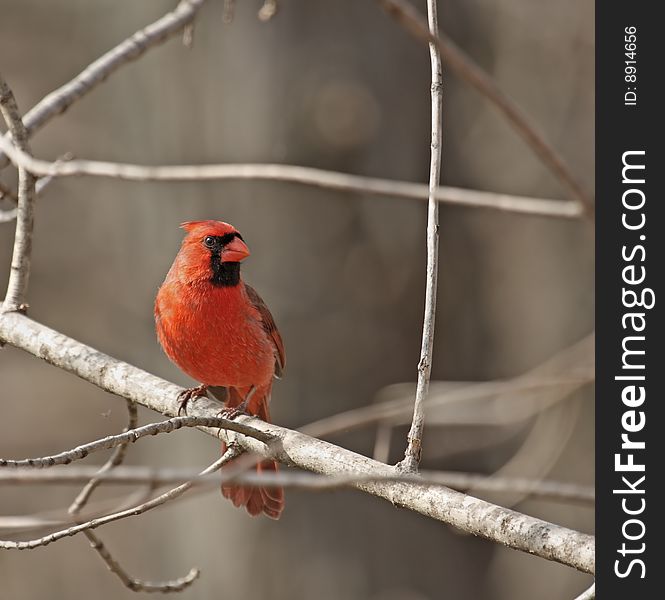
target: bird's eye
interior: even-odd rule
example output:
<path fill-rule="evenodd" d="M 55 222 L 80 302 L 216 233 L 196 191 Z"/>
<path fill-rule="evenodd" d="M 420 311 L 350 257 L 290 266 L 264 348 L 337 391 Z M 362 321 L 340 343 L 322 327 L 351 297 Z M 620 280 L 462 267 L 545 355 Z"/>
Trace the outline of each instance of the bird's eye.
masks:
<path fill-rule="evenodd" d="M 208 248 L 213 248 L 215 244 L 215 240 L 213 236 L 206 236 L 203 240 L 203 244 Z"/>

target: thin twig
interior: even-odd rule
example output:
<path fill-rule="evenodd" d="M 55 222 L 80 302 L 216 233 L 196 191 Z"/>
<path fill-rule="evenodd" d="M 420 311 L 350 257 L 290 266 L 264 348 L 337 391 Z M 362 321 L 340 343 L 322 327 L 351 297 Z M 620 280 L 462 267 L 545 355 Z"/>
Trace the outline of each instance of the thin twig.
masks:
<path fill-rule="evenodd" d="M 491 407 L 491 414 L 482 416 L 472 422 L 465 418 L 460 423 L 457 419 L 445 420 L 451 416 L 445 413 L 433 422 L 438 425 L 465 425 L 474 424 L 503 426 L 525 421 L 568 396 L 571 391 L 594 381 L 593 376 L 582 377 L 523 380 L 521 376 L 513 379 L 479 382 L 462 382 L 444 391 L 429 395 L 425 402 L 427 409 L 440 409 L 457 405 L 466 405 L 463 414 Z M 314 437 L 324 437 L 340 432 L 347 432 L 378 423 L 386 423 L 393 427 L 409 424 L 412 416 L 412 391 L 404 392 L 403 397 L 384 401 L 334 414 L 305 425 L 300 431 Z M 553 391 L 562 387 L 566 389 L 565 393 L 558 394 L 554 400 L 532 403 L 534 393 Z M 411 384 L 394 384 L 405 387 L 412 387 Z M 450 382 L 434 382 L 445 386 Z M 494 402 L 499 396 L 503 397 L 499 403 Z M 506 412 L 511 408 L 515 412 Z"/>
<path fill-rule="evenodd" d="M 565 392 L 558 397 L 565 398 L 571 391 L 594 381 L 594 367 L 585 356 L 589 355 L 593 360 L 593 348 L 595 335 L 591 334 L 554 355 L 535 367 L 510 379 L 479 382 L 439 382 L 453 385 L 441 392 L 431 393 L 426 400 L 426 407 L 431 416 L 445 406 L 462 405 L 476 413 L 489 413 L 483 424 L 500 424 L 505 425 L 529 419 L 557 401 L 548 397 L 556 390 L 563 388 Z M 402 397 L 375 403 L 325 417 L 300 428 L 301 432 L 314 437 L 322 437 L 342 431 L 349 431 L 372 424 L 384 422 L 393 426 L 409 424 L 412 411 L 412 393 L 405 391 Z M 548 398 L 534 402 L 534 397 L 544 392 Z M 500 399 L 491 405 L 491 399 Z M 406 387 L 411 384 L 397 384 Z"/>
<path fill-rule="evenodd" d="M 585 504 L 594 504 L 595 494 L 593 487 L 563 482 L 537 480 L 519 477 L 499 477 L 453 471 L 423 471 L 416 475 L 394 471 L 377 475 L 344 473 L 333 475 L 321 475 L 299 471 L 266 472 L 225 470 L 219 475 L 200 477 L 189 469 L 157 469 L 145 467 L 120 467 L 99 474 L 93 467 L 81 466 L 61 469 L 38 471 L 24 468 L 10 471 L 0 471 L 0 483 L 19 485 L 78 484 L 95 474 L 106 484 L 123 485 L 146 484 L 155 487 L 188 481 L 198 487 L 218 487 L 221 482 L 231 481 L 245 485 L 272 487 L 276 486 L 316 491 L 353 487 L 361 483 L 379 482 L 408 483 L 419 485 L 445 486 L 462 491 L 473 488 L 477 492 L 506 493 L 520 493 L 536 499 Z"/>
<path fill-rule="evenodd" d="M 16 230 L 8 285 L 5 300 L 0 308 L 0 312 L 23 311 L 27 310 L 26 297 L 29 282 L 34 218 L 35 176 L 23 167 L 18 168 L 18 203 L 16 217 Z M 28 135 L 12 92 L 0 73 L 0 111 L 8 127 L 8 131 L 16 147 L 26 155 L 30 156 L 30 149 L 28 143 Z"/>
<path fill-rule="evenodd" d="M 447 67 L 472 86 L 492 103 L 526 142 L 543 163 L 559 180 L 572 198 L 578 201 L 583 208 L 587 217 L 593 218 L 594 210 L 594 202 L 592 198 L 573 174 L 571 170 L 559 153 L 547 142 L 544 136 L 520 107 L 498 85 L 495 80 L 479 66 L 447 36 L 439 31 L 437 36 L 429 30 L 427 22 L 416 8 L 406 0 L 378 0 L 381 6 L 413 35 L 427 44 L 435 44 L 444 60 Z"/>
<path fill-rule="evenodd" d="M 47 176 L 93 176 L 138 181 L 175 181 L 266 180 L 288 182 L 344 191 L 423 200 L 429 197 L 429 187 L 423 184 L 360 176 L 300 166 L 272 164 L 226 164 L 155 166 L 82 160 L 74 160 L 64 163 L 56 163 L 37 159 L 23 153 L 0 135 L 0 149 L 17 165 L 23 166 L 36 175 Z M 577 202 L 532 198 L 442 186 L 436 189 L 436 197 L 439 201 L 464 206 L 483 208 L 562 218 L 578 218 L 583 214 Z"/>
<path fill-rule="evenodd" d="M 53 181 L 58 178 L 51 175 L 37 179 L 35 186 L 35 198 L 39 197 Z M 0 210 L 0 223 L 12 221 L 16 219 L 19 210 L 15 207 L 7 210 Z M 18 198 L 14 195 L 12 191 L 7 188 L 0 182 L 0 201 L 3 197 L 9 197 L 16 205 L 18 202 Z M 67 153 L 56 160 L 56 163 L 70 160 L 74 157 L 71 153 Z"/>
<path fill-rule="evenodd" d="M 192 568 L 187 575 L 172 581 L 156 582 L 150 582 L 131 577 L 113 556 L 108 548 L 96 534 L 89 530 L 83 531 L 91 546 L 105 563 L 110 571 L 115 574 L 128 589 L 137 592 L 158 592 L 165 593 L 182 591 L 192 584 L 201 572 L 197 568 Z M 91 495 L 102 481 L 102 477 L 124 461 L 129 441 L 118 446 L 107 461 L 93 476 L 86 484 L 69 507 L 68 513 L 75 517 L 87 503 Z M 124 433 L 136 428 L 138 420 L 138 411 L 135 403 L 127 399 L 128 423 L 124 430 Z"/>
<path fill-rule="evenodd" d="M 36 183 L 36 189 L 35 191 L 38 196 L 42 194 L 46 189 L 57 177 L 51 175 L 47 175 L 38 179 Z M 74 156 L 71 152 L 67 152 L 54 161 L 54 164 L 61 164 L 73 160 Z"/>
<path fill-rule="evenodd" d="M 66 529 L 54 532 L 44 537 L 26 541 L 0 541 L 0 549 L 25 550 L 47 545 L 60 539 L 71 536 L 83 531 L 94 529 L 102 525 L 129 517 L 137 516 L 179 497 L 192 487 L 193 482 L 186 482 L 140 505 L 75 525 Z M 215 472 L 227 462 L 238 456 L 241 451 L 238 446 L 233 445 L 228 448 L 224 455 L 199 474 L 204 475 Z M 112 471 L 105 475 L 113 475 Z"/>
<path fill-rule="evenodd" d="M 176 417 L 139 427 L 119 434 L 111 435 L 60 453 L 49 456 L 16 460 L 0 458 L 0 467 L 17 467 L 44 468 L 66 464 L 83 459 L 93 452 L 115 448 L 119 448 L 147 436 L 152 436 L 163 433 L 170 433 L 184 427 L 204 427 L 225 429 L 253 437 L 265 443 L 269 443 L 272 439 L 263 432 L 242 423 L 220 417 L 207 417 L 190 416 L 186 417 Z"/>
<path fill-rule="evenodd" d="M 76 524 L 77 520 L 72 518 L 64 509 L 42 511 L 28 515 L 16 516 L 0 516 L 0 536 L 6 530 L 20 532 L 39 530 L 52 527 Z M 155 487 L 147 483 L 139 489 L 119 498 L 108 498 L 104 500 L 90 501 L 86 506 L 86 519 L 123 510 L 137 504 L 141 504 L 150 499 Z M 10 471 L 15 474 L 23 473 L 23 468 Z M 96 473 L 91 469 L 90 478 Z M 35 471 L 28 469 L 33 472 L 47 473 L 45 471 Z M 84 483 L 83 478 L 76 483 Z M 0 481 L 3 476 L 0 472 Z"/>
<path fill-rule="evenodd" d="M 594 537 L 554 524 L 439 486 L 427 486 L 404 483 L 377 482 L 356 484 L 356 488 L 474 535 L 591 573 L 595 570 Z M 174 416 L 178 410 L 177 398 L 182 388 L 138 368 L 113 358 L 17 313 L 0 314 L 0 341 L 24 350 L 115 395 L 129 399 L 167 416 Z M 267 444 L 246 436 L 237 437 L 237 443 L 243 450 L 305 470 L 325 475 L 395 475 L 395 469 L 336 445 L 248 416 L 239 416 L 236 421 L 263 432 L 271 442 Z M 220 404 L 201 397 L 189 410 L 195 416 L 212 416 L 218 413 Z M 224 430 L 202 428 L 208 435 L 228 441 Z"/>
<path fill-rule="evenodd" d="M 443 83 L 441 58 L 436 44 L 430 42 L 431 82 L 431 148 L 427 228 L 427 252 L 426 285 L 424 316 L 420 357 L 418 365 L 417 386 L 411 426 L 407 438 L 407 446 L 404 459 L 397 465 L 399 470 L 409 473 L 417 472 L 421 456 L 423 431 L 425 422 L 424 403 L 428 393 L 433 354 L 438 273 L 439 225 L 439 204 L 435 197 L 435 191 L 439 185 L 441 165 L 442 121 L 442 105 Z M 429 28 L 432 35 L 436 38 L 438 30 L 437 5 L 435 0 L 428 0 L 427 5 Z"/>
<path fill-rule="evenodd" d="M 196 568 L 192 568 L 187 575 L 171 581 L 155 582 L 146 581 L 130 577 L 117 561 L 111 554 L 105 545 L 96 534 L 89 530 L 84 530 L 83 533 L 89 541 L 91 546 L 98 554 L 106 564 L 109 570 L 116 575 L 127 588 L 135 592 L 164 593 L 181 592 L 192 584 L 200 576 L 200 571 Z"/>
<path fill-rule="evenodd" d="M 205 4 L 206 0 L 181 0 L 174 10 L 144 28 L 139 30 L 97 59 L 71 80 L 46 96 L 25 115 L 24 124 L 30 137 L 52 118 L 66 111 L 72 104 L 86 95 L 122 66 L 138 58 L 146 51 L 164 42 L 179 32 L 189 23 L 193 21 L 199 9 Z M 7 165 L 0 147 L 0 169 Z"/>

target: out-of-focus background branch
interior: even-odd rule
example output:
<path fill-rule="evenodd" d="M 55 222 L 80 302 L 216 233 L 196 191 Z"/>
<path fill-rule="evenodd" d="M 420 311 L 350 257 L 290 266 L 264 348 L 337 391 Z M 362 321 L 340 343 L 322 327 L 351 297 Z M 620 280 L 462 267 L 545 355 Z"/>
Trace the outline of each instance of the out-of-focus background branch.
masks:
<path fill-rule="evenodd" d="M 179 244 L 178 222 L 196 218 L 222 218 L 239 226 L 253 251 L 246 275 L 268 301 L 288 344 L 289 372 L 275 389 L 272 413 L 278 423 L 293 427 L 369 404 L 385 386 L 413 380 L 422 322 L 425 206 L 409 201 L 265 182 L 134 184 L 88 178 L 55 180 L 38 200 L 30 299 L 32 317 L 167 378 L 190 384 L 156 349 L 151 314 L 152 298 Z M 39 157 L 63 154 L 142 164 L 288 163 L 407 181 L 426 181 L 429 122 L 427 50 L 382 14 L 374 3 L 293 0 L 265 24 L 256 19 L 257 6 L 238 3 L 232 25 L 222 25 L 222 2 L 208 2 L 201 14 L 190 51 L 175 40 L 121 70 L 33 138 L 30 146 Z M 119 552 L 126 569 L 151 579 L 168 579 L 194 563 L 206 574 L 182 598 L 218 596 L 222 592 L 250 598 L 437 598 L 443 593 L 457 598 L 572 598 L 589 585 L 588 576 L 463 535 L 352 492 L 313 493 L 289 491 L 287 510 L 278 524 L 245 518 L 213 494 L 106 528 L 103 540 Z M 593 241 L 589 225 L 582 222 L 442 206 L 439 305 L 433 379 L 447 382 L 510 381 L 586 335 L 593 327 Z M 441 27 L 523 106 L 588 189 L 593 183 L 593 4 L 570 2 L 483 1 L 439 3 Z M 562 382 L 562 389 L 520 391 L 524 419 L 510 418 L 505 406 L 456 402 L 426 428 L 423 468 L 510 474 L 590 484 L 593 478 L 592 386 Z M 22 107 L 29 108 L 141 25 L 161 18 L 161 3 L 68 0 L 49 7 L 34 0 L 3 6 L 0 35 L 3 70 Z M 45 454 L 123 429 L 125 417 L 103 393 L 8 347 L 0 355 L 2 455 Z M 445 185 L 542 198 L 565 197 L 556 181 L 486 102 L 452 76 L 446 84 Z M 102 569 L 83 540 L 63 540 L 56 558 L 49 552 L 0 555 L 0 577 L 9 597 L 79 597 L 94 588 L 101 598 L 133 597 Z M 131 449 L 128 463 L 192 468 L 210 462 L 218 450 L 203 436 L 185 430 L 172 439 L 155 439 Z M 0 514 L 36 514 L 69 504 L 71 491 L 50 489 L 48 495 L 2 488 Z M 515 497 L 517 509 L 584 532 L 593 529 L 593 511 L 582 506 L 535 503 Z M 371 455 L 375 437 L 360 429 L 332 436 L 341 445 Z M 0 223 L 0 270 L 8 268 L 15 223 Z M 398 422 L 387 446 L 389 461 L 400 459 L 406 428 Z M 2 189 L 16 190 L 13 169 L 2 172 Z M 459 385 L 440 383 L 431 392 L 459 393 Z M 402 398 L 407 388 L 391 387 L 391 398 Z M 0 200 L 0 208 L 13 209 L 11 197 Z M 113 494 L 101 486 L 98 503 Z M 37 569 L 40 578 L 19 576 Z"/>

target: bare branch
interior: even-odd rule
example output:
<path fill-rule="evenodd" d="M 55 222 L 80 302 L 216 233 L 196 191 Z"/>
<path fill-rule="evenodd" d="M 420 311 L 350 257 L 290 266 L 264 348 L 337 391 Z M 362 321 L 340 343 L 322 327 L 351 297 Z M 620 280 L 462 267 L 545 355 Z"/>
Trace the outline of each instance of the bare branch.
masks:
<path fill-rule="evenodd" d="M 55 532 L 43 537 L 27 541 L 8 541 L 0 540 L 0 549 L 21 550 L 32 549 L 49 544 L 60 539 L 71 536 L 83 531 L 94 529 L 105 524 L 129 517 L 136 516 L 162 505 L 179 497 L 192 487 L 193 482 L 187 482 L 166 492 L 157 497 L 137 506 L 101 517 Z M 233 445 L 228 448 L 224 455 L 199 474 L 205 475 L 216 471 L 229 461 L 238 456 L 241 451 L 238 446 Z M 112 475 L 114 471 L 111 471 L 104 475 Z"/>
<path fill-rule="evenodd" d="M 174 10 L 149 26 L 139 31 L 91 64 L 75 78 L 48 95 L 24 117 L 29 136 L 55 116 L 63 112 L 77 100 L 84 96 L 121 66 L 137 58 L 148 49 L 161 43 L 190 24 L 205 0 L 183 0 Z M 544 141 L 537 131 L 527 123 L 519 108 L 498 89 L 493 81 L 449 40 L 444 37 L 436 42 L 451 67 L 463 76 L 494 102 L 508 117 L 532 146 L 538 148 L 539 155 L 559 173 L 560 178 L 572 181 L 570 185 L 581 190 L 575 197 L 586 197 L 585 207 L 593 203 L 576 182 L 561 159 Z M 562 217 L 578 217 L 582 211 L 572 203 L 544 201 L 498 194 L 493 198 L 491 194 L 449 188 L 455 198 L 449 201 L 462 204 Z M 422 18 L 417 11 L 401 0 L 381 0 L 384 7 L 401 21 L 413 34 L 429 43 L 433 40 Z M 413 192 L 407 194 L 387 191 L 387 195 L 412 197 Z M 10 220 L 14 217 L 10 210 L 10 215 L 2 214 L 2 220 Z M 0 143 L 0 159 L 7 149 Z M 437 198 L 446 201 L 440 188 Z M 416 192 L 416 197 L 424 197 L 423 189 Z M 7 163 L 0 160 L 0 167 Z M 232 2 L 228 1 L 225 5 L 232 6 Z"/>
<path fill-rule="evenodd" d="M 344 191 L 423 200 L 429 197 L 429 187 L 423 184 L 367 177 L 292 165 L 266 164 L 239 164 L 154 166 L 82 160 L 74 160 L 64 163 L 55 163 L 33 158 L 18 149 L 0 135 L 0 149 L 17 165 L 23 166 L 36 175 L 61 177 L 86 175 L 136 181 L 177 181 L 266 180 L 288 182 Z M 436 200 L 457 205 L 563 218 L 578 218 L 583 214 L 577 202 L 541 199 L 441 186 L 436 189 Z"/>
<path fill-rule="evenodd" d="M 448 67 L 473 87 L 496 107 L 540 159 L 560 181 L 573 199 L 578 201 L 588 217 L 593 218 L 594 212 L 594 201 L 577 179 L 559 153 L 548 143 L 543 135 L 513 99 L 501 90 L 493 78 L 484 71 L 449 38 L 439 31 L 437 36 L 430 32 L 427 22 L 415 7 L 405 0 L 378 0 L 382 7 L 414 36 L 427 44 L 435 44 Z"/>
<path fill-rule="evenodd" d="M 28 515 L 14 516 L 0 516 L 0 536 L 9 531 L 21 533 L 27 531 L 40 530 L 60 526 L 76 524 L 78 521 L 68 514 L 66 510 L 62 508 L 42 511 Z M 86 505 L 86 520 L 94 517 L 123 510 L 131 506 L 142 503 L 150 499 L 154 490 L 154 486 L 147 484 L 129 494 L 121 496 L 121 502 L 118 502 L 118 498 L 108 498 L 104 500 L 90 501 Z M 19 475 L 26 471 L 20 468 L 11 471 L 5 470 L 0 472 L 0 480 L 10 473 Z M 96 468 L 90 468 L 90 471 L 85 473 L 91 478 L 96 474 Z M 26 469 L 34 473 L 48 474 L 49 471 Z M 82 478 L 77 480 L 77 484 L 86 483 L 86 479 Z M 49 472 L 54 473 L 60 471 L 56 469 Z"/>
<path fill-rule="evenodd" d="M 441 58 L 436 44 L 430 42 L 429 46 L 431 66 L 431 140 L 427 232 L 427 253 L 425 305 L 421 349 L 418 367 L 417 385 L 411 426 L 407 438 L 407 446 L 404 458 L 397 466 L 400 471 L 411 473 L 417 472 L 421 457 L 424 422 L 424 403 L 428 393 L 433 355 L 437 291 L 439 235 L 439 204 L 435 197 L 435 191 L 439 185 L 441 165 L 442 123 L 442 105 L 443 83 Z M 436 39 L 438 30 L 437 0 L 428 0 L 427 5 L 429 30 Z"/>
<path fill-rule="evenodd" d="M 146 51 L 164 42 L 180 31 L 195 18 L 197 12 L 207 0 L 181 0 L 174 10 L 146 27 L 136 32 L 89 65 L 77 76 L 45 97 L 25 115 L 24 122 L 29 137 L 54 117 L 66 111 L 72 104 L 86 95 L 122 66 L 138 58 Z M 0 168 L 7 165 L 2 151 L 0 152 Z"/>
<path fill-rule="evenodd" d="M 27 309 L 26 300 L 30 271 L 34 214 L 35 180 L 34 175 L 24 168 L 19 166 L 18 173 L 18 203 L 16 215 L 17 220 L 15 238 L 8 285 L 5 299 L 0 309 L 0 313 Z M 8 127 L 8 131 L 16 147 L 25 154 L 29 156 L 30 150 L 28 143 L 28 135 L 12 92 L 2 76 L 0 74 L 0 111 Z"/>
<path fill-rule="evenodd" d="M 187 575 L 172 581 L 160 582 L 148 582 L 130 577 L 113 557 L 107 548 L 99 538 L 91 530 L 83 530 L 84 534 L 90 542 L 91 546 L 99 555 L 106 564 L 110 571 L 117 575 L 124 585 L 131 590 L 137 592 L 154 592 L 165 593 L 178 592 L 182 591 L 191 585 L 200 576 L 200 572 L 197 568 L 192 568 Z"/>
<path fill-rule="evenodd" d="M 406 483 L 376 482 L 356 484 L 356 488 L 465 531 L 492 541 L 591 573 L 595 569 L 594 537 L 531 517 L 440 486 L 420 485 Z M 0 340 L 32 354 L 105 390 L 168 416 L 177 415 L 178 405 L 177 397 L 182 388 L 126 363 L 113 358 L 17 313 L 0 314 Z M 235 422 L 247 425 L 265 433 L 272 441 L 268 445 L 246 436 L 237 439 L 237 444 L 244 450 L 305 470 L 325 475 L 369 475 L 375 477 L 396 475 L 394 468 L 330 443 L 247 416 L 240 416 Z M 202 397 L 190 409 L 194 416 L 213 416 L 219 411 L 219 404 Z M 223 430 L 201 428 L 211 435 L 228 440 Z M 108 521 L 96 520 L 96 526 Z"/>
<path fill-rule="evenodd" d="M 197 568 L 192 568 L 187 575 L 172 581 L 158 582 L 148 582 L 138 579 L 129 576 L 99 537 L 90 530 L 84 530 L 83 533 L 89 541 L 91 546 L 105 563 L 110 571 L 115 574 L 128 589 L 137 592 L 158 592 L 165 593 L 182 591 L 192 584 L 201 572 Z M 102 476 L 123 462 L 129 442 L 118 445 L 108 460 L 92 477 L 77 496 L 68 509 L 68 513 L 73 516 L 78 515 L 102 480 Z M 128 423 L 123 432 L 127 432 L 136 427 L 138 420 L 138 411 L 134 402 L 127 400 Z"/>
<path fill-rule="evenodd" d="M 17 460 L 6 459 L 0 458 L 0 467 L 20 467 L 43 468 L 67 464 L 85 458 L 93 452 L 115 448 L 119 449 L 144 437 L 165 433 L 170 433 L 183 427 L 197 427 L 220 428 L 250 436 L 265 443 L 270 443 L 271 439 L 267 434 L 245 424 L 220 417 L 201 417 L 189 416 L 187 417 L 174 417 L 164 421 L 150 424 L 118 434 L 108 436 L 63 452 L 50 456 Z"/>
<path fill-rule="evenodd" d="M 35 198 L 41 195 L 45 190 L 57 177 L 51 176 L 46 176 L 38 179 L 35 185 Z M 0 210 L 0 223 L 12 221 L 17 218 L 18 211 L 17 208 L 12 208 L 7 210 Z M 18 203 L 18 199 L 11 190 L 7 188 L 0 182 L 0 201 L 4 197 L 8 197 L 16 204 Z M 67 153 L 55 161 L 56 163 L 70 160 L 74 157 L 71 153 Z"/>
<path fill-rule="evenodd" d="M 9 471 L 0 471 L 0 481 L 6 484 L 33 485 L 38 484 L 77 484 L 96 474 L 102 482 L 118 485 L 146 484 L 155 487 L 188 481 L 198 487 L 219 486 L 220 482 L 232 481 L 245 485 L 272 487 L 277 486 L 317 491 L 341 488 L 354 487 L 361 483 L 379 482 L 410 483 L 417 485 L 445 486 L 464 491 L 472 488 L 478 492 L 519 493 L 538 499 L 585 504 L 593 504 L 595 500 L 594 487 L 562 482 L 537 480 L 518 477 L 499 477 L 452 471 L 422 471 L 418 475 L 395 472 L 391 474 L 350 474 L 320 475 L 300 471 L 274 472 L 238 471 L 234 469 L 226 469 L 220 474 L 202 477 L 188 469 L 156 469 L 145 467 L 124 467 L 98 474 L 94 467 L 84 466 L 42 471 L 23 468 Z"/>
<path fill-rule="evenodd" d="M 36 184 L 36 188 L 35 192 L 38 196 L 43 193 L 48 186 L 57 178 L 51 175 L 47 175 L 37 180 Z M 74 156 L 71 152 L 67 152 L 56 160 L 54 164 L 60 164 L 69 161 L 73 160 Z"/>

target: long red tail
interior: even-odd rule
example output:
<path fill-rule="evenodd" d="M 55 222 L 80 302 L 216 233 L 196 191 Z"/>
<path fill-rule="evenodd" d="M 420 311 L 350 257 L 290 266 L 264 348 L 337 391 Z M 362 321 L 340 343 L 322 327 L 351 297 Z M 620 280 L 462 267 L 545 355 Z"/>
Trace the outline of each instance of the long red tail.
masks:
<path fill-rule="evenodd" d="M 223 496 L 231 500 L 236 507 L 244 506 L 250 515 L 256 516 L 262 513 L 273 519 L 279 519 L 284 507 L 284 490 L 280 487 L 257 487 L 237 485 L 229 483 L 222 483 L 221 490 Z M 256 390 L 251 399 L 248 408 L 248 413 L 256 416 L 267 422 L 271 421 L 268 406 L 270 387 L 268 389 L 260 388 Z M 234 388 L 230 388 L 227 403 L 228 408 L 240 405 L 244 397 Z M 278 464 L 273 461 L 267 460 L 257 464 L 256 469 L 258 473 L 269 471 L 278 472 Z M 222 443 L 222 452 L 226 451 L 226 446 Z"/>

